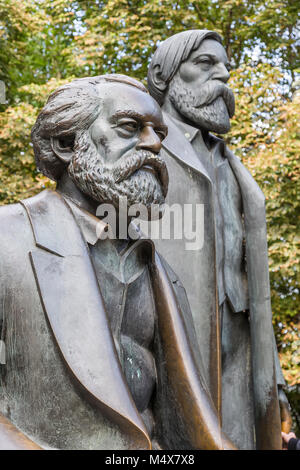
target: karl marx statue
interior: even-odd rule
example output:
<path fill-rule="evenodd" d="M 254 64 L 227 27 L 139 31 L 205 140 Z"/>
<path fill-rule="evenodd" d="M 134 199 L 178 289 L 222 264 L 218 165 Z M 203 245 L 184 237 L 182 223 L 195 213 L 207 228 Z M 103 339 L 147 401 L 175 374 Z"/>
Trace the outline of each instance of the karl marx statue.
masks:
<path fill-rule="evenodd" d="M 220 37 L 217 33 L 205 30 L 191 30 L 174 35 L 163 42 L 154 53 L 148 72 L 148 85 L 150 93 L 162 107 L 164 119 L 169 131 L 161 153 L 167 164 L 170 180 L 167 202 L 180 204 L 191 203 L 204 205 L 204 245 L 196 251 L 186 251 L 183 240 L 159 240 L 156 246 L 179 275 L 187 291 L 205 369 L 205 376 L 214 400 L 224 430 L 240 449 L 281 449 L 280 418 L 287 424 L 290 420 L 288 404 L 282 388 L 285 384 L 279 363 L 272 325 L 271 316 L 265 212 L 265 199 L 257 184 L 238 158 L 234 156 L 222 140 L 211 133 L 224 134 L 230 130 L 230 119 L 234 113 L 235 103 L 233 93 L 226 84 L 230 76 L 228 59 Z"/>
<path fill-rule="evenodd" d="M 191 315 L 184 288 L 172 270 L 156 251 L 152 242 L 144 238 L 112 239 L 102 235 L 109 227 L 94 214 L 99 203 L 112 203 L 117 209 L 120 196 L 126 196 L 129 203 L 162 204 L 167 193 L 168 175 L 164 161 L 160 157 L 161 142 L 167 133 L 160 108 L 141 83 L 120 74 L 73 80 L 52 93 L 31 132 L 38 169 L 58 183 L 56 191 L 45 190 L 36 196 L 0 209 L 0 300 L 1 340 L 6 346 L 6 358 L 0 366 L 0 449 L 153 449 L 231 449 L 235 448 L 221 431 L 217 414 L 204 379 L 204 373 Z"/>

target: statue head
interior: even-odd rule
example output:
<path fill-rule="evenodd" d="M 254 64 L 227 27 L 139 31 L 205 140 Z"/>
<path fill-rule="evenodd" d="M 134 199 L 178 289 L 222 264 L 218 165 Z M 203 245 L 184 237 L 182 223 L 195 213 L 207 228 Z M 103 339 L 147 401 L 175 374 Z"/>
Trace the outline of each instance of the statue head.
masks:
<path fill-rule="evenodd" d="M 205 131 L 210 131 L 218 133 L 226 133 L 230 128 L 230 118 L 234 113 L 234 97 L 232 92 L 226 84 L 229 78 L 229 64 L 226 52 L 222 44 L 222 40 L 218 33 L 206 30 L 192 30 L 179 33 L 167 39 L 158 47 L 151 61 L 148 73 L 148 85 L 150 93 L 166 111 L 171 112 L 174 116 L 195 126 Z"/>
<path fill-rule="evenodd" d="M 106 75 L 88 78 L 77 79 L 61 87 L 51 94 L 45 106 L 39 115 L 32 131 L 32 138 L 37 166 L 46 176 L 58 182 L 67 175 L 82 193 L 98 203 L 112 203 L 117 209 L 120 196 L 127 197 L 128 205 L 143 204 L 148 208 L 153 204 L 162 205 L 167 192 L 168 180 L 166 165 L 159 155 L 161 144 L 167 133 L 160 108 L 141 83 L 134 79 L 121 75 Z"/>

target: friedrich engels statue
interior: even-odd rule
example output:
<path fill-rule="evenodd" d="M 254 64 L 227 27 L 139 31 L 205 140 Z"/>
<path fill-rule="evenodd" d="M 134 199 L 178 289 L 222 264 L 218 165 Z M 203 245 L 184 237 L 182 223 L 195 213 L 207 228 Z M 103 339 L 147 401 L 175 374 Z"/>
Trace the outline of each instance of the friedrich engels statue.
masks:
<path fill-rule="evenodd" d="M 252 177 L 237 157 L 233 155 L 223 140 L 211 133 L 226 134 L 230 128 L 230 119 L 234 114 L 235 102 L 233 93 L 226 84 L 230 76 L 228 59 L 219 34 L 206 30 L 191 30 L 179 33 L 165 40 L 154 53 L 148 72 L 148 86 L 150 93 L 161 106 L 168 131 L 161 154 L 167 164 L 170 182 L 167 202 L 181 204 L 190 203 L 204 205 L 204 243 L 202 249 L 187 251 L 183 240 L 158 240 L 157 248 L 178 274 L 186 288 L 191 307 L 207 380 L 224 430 L 240 449 L 281 449 L 281 419 L 287 427 L 290 422 L 289 406 L 282 388 L 285 384 L 279 363 L 272 324 L 269 279 L 264 195 Z"/>
<path fill-rule="evenodd" d="M 148 208 L 153 204 L 162 205 L 169 185 L 166 166 L 159 153 L 167 131 L 160 108 L 141 83 L 123 75 L 109 75 L 75 80 L 52 93 L 33 127 L 32 138 L 37 166 L 44 174 L 58 183 L 56 191 L 46 190 L 31 198 L 0 209 L 0 319 L 2 352 L 0 370 L 0 449 L 235 449 L 234 445 L 221 431 L 216 410 L 207 387 L 191 314 L 185 291 L 177 276 L 156 251 L 153 243 L 135 232 L 131 238 L 113 238 L 103 235 L 112 229 L 95 215 L 100 203 L 110 203 L 118 211 L 120 196 L 127 197 L 128 205 L 142 204 Z"/>

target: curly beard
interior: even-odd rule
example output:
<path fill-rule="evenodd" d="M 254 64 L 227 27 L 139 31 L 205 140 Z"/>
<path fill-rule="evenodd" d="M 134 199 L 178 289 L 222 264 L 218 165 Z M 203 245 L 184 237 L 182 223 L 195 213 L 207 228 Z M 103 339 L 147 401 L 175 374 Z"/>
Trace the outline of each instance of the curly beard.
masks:
<path fill-rule="evenodd" d="M 145 206 L 150 214 L 151 209 L 151 205 L 163 206 L 168 187 L 168 174 L 165 162 L 157 155 L 145 150 L 135 151 L 130 154 L 120 158 L 118 161 L 112 164 L 104 162 L 90 136 L 89 132 L 85 131 L 76 138 L 74 151 L 74 155 L 68 167 L 68 174 L 79 189 L 98 203 L 110 203 L 114 205 L 116 209 L 119 209 L 119 201 L 121 197 L 127 197 L 127 201 L 128 207 L 134 204 L 141 204 Z M 151 166 L 155 170 L 156 175 L 142 168 L 146 164 Z"/>
<path fill-rule="evenodd" d="M 234 96 L 232 92 L 224 83 L 217 80 L 210 80 L 205 83 L 201 90 L 197 90 L 197 95 L 183 82 L 179 75 L 175 75 L 169 86 L 169 97 L 176 110 L 194 124 L 201 129 L 221 134 L 227 133 L 230 129 L 230 119 L 234 114 Z"/>

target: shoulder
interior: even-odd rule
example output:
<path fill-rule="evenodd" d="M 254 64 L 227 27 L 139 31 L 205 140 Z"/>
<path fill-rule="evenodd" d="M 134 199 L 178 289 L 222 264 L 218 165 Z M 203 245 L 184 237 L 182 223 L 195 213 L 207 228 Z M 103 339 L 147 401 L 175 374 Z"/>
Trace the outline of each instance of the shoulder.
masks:
<path fill-rule="evenodd" d="M 14 204 L 6 205 L 0 207 L 0 254 L 7 253 L 13 250 L 17 253 L 22 247 L 34 245 L 34 243 L 32 227 L 28 209 L 31 206 L 35 206 L 39 212 L 38 216 L 42 218 L 43 208 L 39 202 L 42 198 L 48 197 L 47 192 L 49 191 L 44 191 L 30 198 L 22 200 L 19 202 Z"/>
<path fill-rule="evenodd" d="M 29 219 L 28 218 L 25 208 L 20 203 L 0 207 L 0 281 L 1 293 L 7 284 L 12 284 L 12 279 L 16 282 L 16 280 L 26 268 L 27 264 L 27 255 L 34 245 L 34 241 Z"/>
<path fill-rule="evenodd" d="M 50 190 L 45 190 L 27 199 L 21 200 L 17 203 L 0 206 L 0 230 L 7 232 L 11 225 L 25 224 L 28 218 L 26 208 L 33 205 L 38 206 L 41 201 L 46 201 L 51 204 L 51 198 L 55 198 L 55 192 Z"/>
<path fill-rule="evenodd" d="M 0 207 L 0 236 L 7 236 L 10 234 L 14 233 L 28 222 L 28 219 L 24 208 L 21 203 L 12 204 Z"/>

